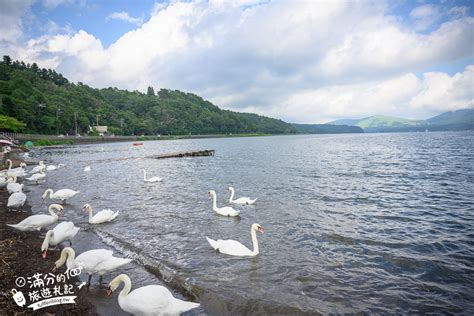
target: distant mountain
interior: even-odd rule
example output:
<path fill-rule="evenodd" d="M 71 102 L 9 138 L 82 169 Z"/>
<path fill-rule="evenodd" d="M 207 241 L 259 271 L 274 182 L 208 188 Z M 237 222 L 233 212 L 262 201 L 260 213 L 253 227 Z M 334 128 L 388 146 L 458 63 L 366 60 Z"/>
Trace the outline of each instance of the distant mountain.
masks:
<path fill-rule="evenodd" d="M 431 131 L 437 131 L 448 130 L 452 131 L 457 130 L 470 130 L 474 129 L 474 109 L 463 109 L 465 110 L 460 110 L 444 113 L 426 120 L 410 120 L 387 116 L 378 116 L 380 115 L 359 119 L 348 119 L 338 120 L 327 123 L 329 125 L 347 125 L 351 124 L 360 127 L 366 132 L 399 132 L 422 131 L 428 130 Z"/>
<path fill-rule="evenodd" d="M 293 123 L 292 126 L 298 133 L 305 134 L 327 134 L 350 133 L 364 133 L 363 129 L 357 126 L 340 125 L 318 124 L 297 124 Z"/>

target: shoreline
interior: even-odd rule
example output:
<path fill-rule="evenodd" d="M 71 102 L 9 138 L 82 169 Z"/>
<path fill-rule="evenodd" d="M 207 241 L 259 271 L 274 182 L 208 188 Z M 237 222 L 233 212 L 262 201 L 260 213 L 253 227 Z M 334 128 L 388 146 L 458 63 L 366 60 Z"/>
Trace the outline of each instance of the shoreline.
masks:
<path fill-rule="evenodd" d="M 6 224 L 16 223 L 33 214 L 29 205 L 25 204 L 23 211 L 9 211 L 6 206 L 6 202 L 8 198 L 8 192 L 2 190 L 0 194 L 0 304 L 0 310 L 3 315 L 43 315 L 47 314 L 66 315 L 98 315 L 95 307 L 87 297 L 87 290 L 84 286 L 78 291 L 77 286 L 81 283 L 78 277 L 72 278 L 64 283 L 75 288 L 76 304 L 65 304 L 46 307 L 34 311 L 26 305 L 21 307 L 17 306 L 12 296 L 11 289 L 19 289 L 15 283 L 16 277 L 22 277 L 26 278 L 40 272 L 45 275 L 50 273 L 55 261 L 59 258 L 61 249 L 50 250 L 47 259 L 41 259 L 40 247 L 42 242 L 41 232 L 22 232 L 7 226 Z M 24 294 L 28 301 L 26 292 L 30 289 L 26 289 Z M 64 273 L 64 269 L 62 269 L 58 272 Z"/>

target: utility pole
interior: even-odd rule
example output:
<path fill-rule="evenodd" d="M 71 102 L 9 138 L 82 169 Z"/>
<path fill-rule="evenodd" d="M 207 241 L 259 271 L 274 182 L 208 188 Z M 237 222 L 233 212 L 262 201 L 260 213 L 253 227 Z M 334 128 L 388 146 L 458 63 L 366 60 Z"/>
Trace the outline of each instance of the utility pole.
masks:
<path fill-rule="evenodd" d="M 96 126 L 99 126 L 99 114 L 97 114 L 96 117 Z"/>
<path fill-rule="evenodd" d="M 77 117 L 77 112 L 74 112 L 74 116 L 75 128 L 75 135 L 78 136 L 78 132 Z"/>

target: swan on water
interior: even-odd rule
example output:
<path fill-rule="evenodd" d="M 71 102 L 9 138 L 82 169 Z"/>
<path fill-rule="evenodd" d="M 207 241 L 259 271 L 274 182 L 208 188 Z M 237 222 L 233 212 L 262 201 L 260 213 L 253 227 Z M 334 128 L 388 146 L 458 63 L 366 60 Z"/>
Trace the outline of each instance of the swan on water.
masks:
<path fill-rule="evenodd" d="M 44 172 L 44 168 L 40 170 L 39 173 L 32 174 L 30 177 L 24 179 L 31 182 L 36 182 L 37 185 L 38 183 L 38 181 L 43 179 L 47 176 L 46 175 Z"/>
<path fill-rule="evenodd" d="M 230 203 L 245 205 L 250 205 L 255 203 L 257 199 L 258 198 L 254 199 L 253 200 L 247 197 L 242 197 L 234 200 L 234 197 L 235 191 L 233 187 L 229 187 L 228 189 L 231 193 L 229 200 Z"/>
<path fill-rule="evenodd" d="M 59 163 L 56 167 L 56 165 L 49 165 L 46 167 L 46 171 L 51 171 L 56 170 L 62 167 L 64 167 L 64 164 Z"/>
<path fill-rule="evenodd" d="M 122 266 L 132 261 L 132 259 L 128 259 L 118 258 L 113 256 L 113 251 L 104 249 L 96 249 L 87 251 L 75 257 L 75 253 L 74 249 L 70 247 L 67 247 L 62 250 L 60 258 L 55 263 L 53 270 L 53 272 L 66 263 L 67 269 L 72 269 L 82 267 L 83 271 L 87 272 L 89 276 L 87 285 L 89 286 L 91 281 L 92 275 L 97 274 L 99 275 L 99 283 L 103 282 L 101 277 L 105 274 L 116 270 Z"/>
<path fill-rule="evenodd" d="M 46 167 L 46 164 L 45 166 L 44 161 L 39 161 L 39 162 L 38 166 L 36 166 L 31 170 L 28 172 L 31 174 L 39 173 L 40 171 L 44 171 Z"/>
<path fill-rule="evenodd" d="M 200 306 L 200 303 L 188 302 L 175 298 L 172 294 L 166 287 L 158 285 L 149 285 L 141 287 L 131 291 L 132 286 L 130 278 L 125 274 L 121 274 L 114 278 L 109 284 L 107 295 L 111 296 L 114 291 L 124 282 L 124 286 L 118 296 L 119 305 L 123 311 L 136 315 L 152 315 L 156 316 L 161 315 L 180 315 L 180 314 Z"/>
<path fill-rule="evenodd" d="M 161 178 L 157 176 L 152 177 L 147 179 L 147 174 L 145 170 L 144 169 L 140 169 L 142 170 L 144 175 L 143 178 L 145 182 L 158 182 L 162 181 L 162 178 Z"/>
<path fill-rule="evenodd" d="M 217 213 L 224 216 L 239 216 L 240 212 L 241 211 L 236 210 L 231 207 L 223 207 L 221 208 L 217 207 L 216 196 L 216 192 L 212 190 L 208 192 L 209 196 L 213 199 L 213 210 Z"/>
<path fill-rule="evenodd" d="M 43 201 L 47 198 L 49 193 L 49 198 L 53 200 L 59 200 L 62 202 L 60 203 L 65 203 L 67 199 L 69 199 L 73 197 L 77 194 L 81 192 L 80 191 L 76 191 L 69 189 L 62 189 L 55 192 L 51 189 L 47 189 L 42 196 Z"/>
<path fill-rule="evenodd" d="M 118 216 L 119 212 L 120 211 L 114 212 L 109 209 L 105 209 L 98 212 L 94 215 L 93 214 L 93 210 L 91 205 L 90 204 L 86 204 L 82 207 L 84 211 L 88 212 L 89 216 L 89 220 L 88 220 L 90 224 L 98 224 L 112 221 L 113 220 Z"/>
<path fill-rule="evenodd" d="M 207 241 L 208 241 L 212 248 L 222 253 L 234 256 L 255 256 L 259 254 L 259 247 L 256 235 L 257 231 L 263 234 L 264 230 L 261 225 L 255 223 L 251 227 L 251 237 L 253 245 L 253 250 L 251 250 L 238 241 L 232 240 L 222 240 L 218 239 L 217 241 L 209 238 L 206 236 Z"/>
<path fill-rule="evenodd" d="M 69 241 L 71 247 L 72 245 L 72 240 L 81 228 L 75 226 L 73 222 L 69 221 L 70 222 L 62 222 L 57 225 L 51 230 L 47 232 L 41 247 L 41 250 L 43 259 L 47 257 L 47 253 L 49 246 L 56 246 L 65 241 Z"/>
<path fill-rule="evenodd" d="M 50 215 L 42 214 L 32 215 L 26 218 L 17 224 L 7 224 L 11 227 L 21 231 L 33 231 L 37 230 L 38 232 L 41 228 L 46 227 L 58 221 L 58 216 L 56 213 L 57 211 L 60 215 L 64 215 L 64 209 L 62 205 L 56 204 L 52 204 L 47 208 Z"/>
<path fill-rule="evenodd" d="M 12 194 L 10 196 L 8 199 L 7 206 L 9 208 L 22 208 L 25 203 L 27 198 L 25 194 L 21 191 L 23 190 L 21 188 L 20 191 Z"/>
<path fill-rule="evenodd" d="M 84 169 L 84 172 L 90 172 L 91 171 L 91 167 L 90 166 L 86 166 Z"/>

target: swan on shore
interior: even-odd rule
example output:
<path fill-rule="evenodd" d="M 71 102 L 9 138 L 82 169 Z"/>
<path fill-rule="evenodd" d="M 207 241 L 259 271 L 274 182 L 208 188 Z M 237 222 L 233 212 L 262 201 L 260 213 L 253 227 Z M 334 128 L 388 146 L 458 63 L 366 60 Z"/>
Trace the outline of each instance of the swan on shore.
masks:
<path fill-rule="evenodd" d="M 51 230 L 47 232 L 41 247 L 42 257 L 43 259 L 47 257 L 47 252 L 50 246 L 56 246 L 65 241 L 69 241 L 71 247 L 72 245 L 72 240 L 81 228 L 75 226 L 74 223 L 69 221 L 70 222 L 62 222 L 57 225 Z"/>
<path fill-rule="evenodd" d="M 200 303 L 188 302 L 175 298 L 172 294 L 166 287 L 158 285 L 150 285 L 141 287 L 131 291 L 132 284 L 130 278 L 125 274 L 121 274 L 114 278 L 109 284 L 107 295 L 111 296 L 114 291 L 124 282 L 124 286 L 118 296 L 119 305 L 123 311 L 136 315 L 180 315 L 180 314 L 200 306 Z"/>
<path fill-rule="evenodd" d="M 60 203 L 65 203 L 67 199 L 69 199 L 73 197 L 77 194 L 81 192 L 80 191 L 76 191 L 69 189 L 62 189 L 55 192 L 51 189 L 47 189 L 42 196 L 43 201 L 47 198 L 49 193 L 49 198 L 53 200 L 59 200 L 62 202 Z"/>
<path fill-rule="evenodd" d="M 58 221 L 58 216 L 56 212 L 61 213 L 59 214 L 64 215 L 64 209 L 62 205 L 56 204 L 52 204 L 47 208 L 50 215 L 42 214 L 32 215 L 26 218 L 17 224 L 6 224 L 9 226 L 18 230 L 23 231 L 38 231 L 42 229 L 40 228 L 46 227 Z"/>
<path fill-rule="evenodd" d="M 10 196 L 8 199 L 7 206 L 9 208 L 22 208 L 25 203 L 27 198 L 25 194 L 21 191 L 23 190 L 21 188 L 20 191 L 12 194 Z"/>
<path fill-rule="evenodd" d="M 230 203 L 245 205 L 250 205 L 255 203 L 257 199 L 258 198 L 254 199 L 253 200 L 247 197 L 242 197 L 234 200 L 234 197 L 235 191 L 233 187 L 229 187 L 228 189 L 231 193 L 229 200 Z"/>
<path fill-rule="evenodd" d="M 14 193 L 19 192 L 22 190 L 23 186 L 23 184 L 21 184 L 17 183 L 17 178 L 15 175 L 11 177 L 8 177 L 7 184 L 6 188 L 9 193 L 10 194 Z"/>
<path fill-rule="evenodd" d="M 28 172 L 31 174 L 39 173 L 40 171 L 44 171 L 46 167 L 46 164 L 45 166 L 44 161 L 39 161 L 39 164 L 36 166 L 31 170 Z"/>
<path fill-rule="evenodd" d="M 240 212 L 241 211 L 236 210 L 231 207 L 223 207 L 221 208 L 217 207 L 216 196 L 216 192 L 212 190 L 208 192 L 209 196 L 213 199 L 213 210 L 217 213 L 224 216 L 239 216 Z"/>
<path fill-rule="evenodd" d="M 253 250 L 251 250 L 238 241 L 232 240 L 222 240 L 218 239 L 217 241 L 209 238 L 206 236 L 207 241 L 208 241 L 212 248 L 222 253 L 234 256 L 255 256 L 259 254 L 259 247 L 256 235 L 257 231 L 263 234 L 264 230 L 261 225 L 255 223 L 251 227 L 251 237 L 253 245 Z"/>
<path fill-rule="evenodd" d="M 28 174 L 27 173 L 24 168 L 27 165 L 24 163 L 20 163 L 20 167 L 12 169 L 12 165 L 13 165 L 12 161 L 9 159 L 7 159 L 6 162 L 9 166 L 7 172 L 6 171 L 7 176 L 16 176 L 19 178 L 24 177 Z"/>
<path fill-rule="evenodd" d="M 161 178 L 157 176 L 152 177 L 147 179 L 147 174 L 145 170 L 144 169 L 140 169 L 143 171 L 144 177 L 143 175 L 143 180 L 146 182 L 158 182 L 162 181 L 162 178 Z"/>
<path fill-rule="evenodd" d="M 47 176 L 46 175 L 44 172 L 44 168 L 40 170 L 39 173 L 36 173 L 27 178 L 24 179 L 31 182 L 36 182 L 37 185 L 38 183 L 38 181 L 43 179 Z"/>
<path fill-rule="evenodd" d="M 89 276 L 87 285 L 89 286 L 91 281 L 92 275 L 97 274 L 99 275 L 99 283 L 102 283 L 102 276 L 107 273 L 111 272 L 132 261 L 132 259 L 117 258 L 113 256 L 113 251 L 104 249 L 96 249 L 87 251 L 75 257 L 75 253 L 74 249 L 70 247 L 67 247 L 62 250 L 60 258 L 55 263 L 53 270 L 53 272 L 66 263 L 67 269 L 72 269 L 82 267 L 83 271 L 87 272 Z"/>
<path fill-rule="evenodd" d="M 88 212 L 89 216 L 89 220 L 88 220 L 90 224 L 99 224 L 112 221 L 113 220 L 118 216 L 119 212 L 120 211 L 114 212 L 109 209 L 105 209 L 98 212 L 94 215 L 93 214 L 93 210 L 91 205 L 90 204 L 86 204 L 82 207 L 84 211 Z"/>

